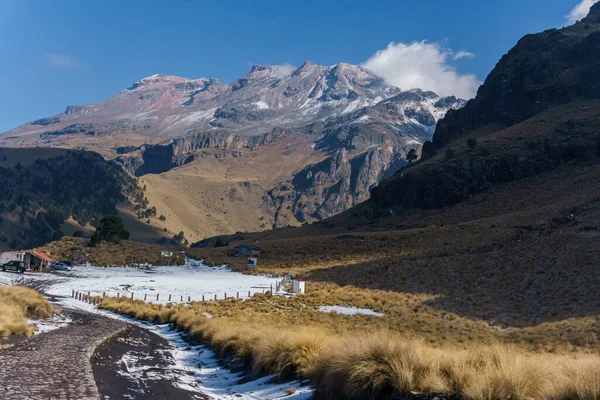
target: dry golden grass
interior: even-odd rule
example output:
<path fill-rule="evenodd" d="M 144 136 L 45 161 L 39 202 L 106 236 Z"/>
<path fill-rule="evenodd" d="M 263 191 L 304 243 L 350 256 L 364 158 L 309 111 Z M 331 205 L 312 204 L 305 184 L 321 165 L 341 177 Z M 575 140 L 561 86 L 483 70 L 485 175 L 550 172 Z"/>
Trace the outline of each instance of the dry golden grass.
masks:
<path fill-rule="evenodd" d="M 307 282 L 307 295 L 319 297 L 323 304 L 353 305 L 380 310 L 396 318 L 389 322 L 390 328 L 435 344 L 451 342 L 460 345 L 489 343 L 491 337 L 534 351 L 560 352 L 569 351 L 597 351 L 600 347 L 600 300 L 599 293 L 600 237 L 600 164 L 563 167 L 553 172 L 498 187 L 487 193 L 443 210 L 419 211 L 401 216 L 354 216 L 345 214 L 333 220 L 331 229 L 321 224 L 273 232 L 247 235 L 247 242 L 257 241 L 263 248 L 256 273 L 292 274 L 303 277 Z M 245 258 L 227 257 L 228 248 L 189 249 L 191 255 L 215 265 L 227 264 L 244 271 Z M 391 230 L 396 224 L 414 225 L 421 219 L 430 225 L 411 229 Z M 359 227 L 349 231 L 347 227 L 352 223 Z M 353 234 L 355 238 L 340 237 Z"/>
<path fill-rule="evenodd" d="M 153 217 L 148 225 L 143 219 L 141 224 L 125 210 L 119 210 L 132 239 L 147 242 L 184 231 L 187 239 L 193 242 L 216 235 L 233 233 L 237 231 L 255 231 L 271 229 L 273 225 L 275 209 L 264 200 L 265 193 L 291 177 L 306 166 L 323 160 L 327 154 L 310 149 L 310 137 L 294 136 L 262 146 L 259 151 L 242 148 L 231 149 L 213 148 L 202 149 L 190 163 L 160 174 L 148 174 L 140 177 L 140 186 L 147 187 L 145 193 L 151 205 L 157 208 L 158 214 L 166 217 L 165 222 Z M 291 211 L 284 207 L 277 213 L 280 225 L 300 225 Z"/>
<path fill-rule="evenodd" d="M 325 395 L 351 399 L 377 399 L 415 391 L 433 396 L 442 396 L 472 399 L 598 399 L 600 395 L 600 356 L 587 354 L 562 354 L 534 353 L 511 344 L 473 345 L 463 348 L 448 344 L 433 346 L 378 325 L 379 317 L 364 317 L 369 323 L 364 328 L 351 322 L 362 317 L 321 313 L 313 309 L 310 296 L 287 299 L 262 295 L 257 295 L 248 301 L 232 300 L 194 303 L 190 306 L 180 305 L 159 306 L 126 299 L 104 299 L 100 307 L 138 318 L 161 323 L 172 323 L 215 350 L 218 356 L 224 359 L 240 359 L 255 375 L 278 374 L 282 379 L 293 378 L 309 379 Z M 212 314 L 212 319 L 205 316 L 207 312 Z"/>
<path fill-rule="evenodd" d="M 31 336 L 35 329 L 27 324 L 27 318 L 39 319 L 48 318 L 52 315 L 53 310 L 51 304 L 40 294 L 34 290 L 25 287 L 15 286 L 9 287 L 0 287 L 0 336 L 5 338 L 13 334 Z"/>

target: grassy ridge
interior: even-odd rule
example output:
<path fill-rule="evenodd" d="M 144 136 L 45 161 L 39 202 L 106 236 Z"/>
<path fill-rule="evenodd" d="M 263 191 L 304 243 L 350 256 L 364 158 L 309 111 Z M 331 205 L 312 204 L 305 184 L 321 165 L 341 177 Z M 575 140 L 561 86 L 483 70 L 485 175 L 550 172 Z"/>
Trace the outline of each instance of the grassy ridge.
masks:
<path fill-rule="evenodd" d="M 38 319 L 49 318 L 53 312 L 51 304 L 40 294 L 34 290 L 28 288 L 16 286 L 10 287 L 0 287 L 0 336 L 5 338 L 14 334 L 30 336 L 34 333 L 34 328 L 27 323 L 27 318 L 34 318 Z"/>
<path fill-rule="evenodd" d="M 41 249 L 47 252 L 57 259 L 64 260 L 72 260 L 78 263 L 88 261 L 97 266 L 123 266 L 146 263 L 154 265 L 180 265 L 184 264 L 184 257 L 179 253 L 179 249 L 170 245 L 161 245 L 141 243 L 125 240 L 121 241 L 118 244 L 104 241 L 96 247 L 89 247 L 89 239 L 83 238 L 63 237 L 62 239 L 45 245 Z M 173 257 L 162 257 L 160 252 L 164 250 L 169 250 L 173 252 Z"/>
<path fill-rule="evenodd" d="M 221 359 L 232 358 L 243 361 L 248 370 L 260 375 L 277 374 L 282 378 L 309 379 L 325 395 L 351 399 L 386 398 L 396 393 L 406 394 L 415 391 L 433 396 L 452 396 L 468 399 L 597 399 L 600 394 L 600 357 L 588 354 L 570 355 L 543 354 L 526 351 L 516 346 L 497 343 L 490 346 L 476 345 L 463 349 L 452 346 L 435 347 L 373 324 L 379 317 L 362 317 L 324 314 L 311 310 L 310 302 L 292 301 L 257 294 L 253 299 L 245 302 L 233 300 L 201 303 L 194 303 L 189 308 L 181 305 L 160 306 L 127 299 L 105 299 L 100 307 L 140 319 L 161 323 L 170 322 L 212 348 Z M 365 320 L 368 329 L 354 329 L 352 319 Z M 330 325 L 316 323 L 320 318 L 332 320 Z M 307 329 L 306 321 L 313 321 L 313 326 Z M 206 312 L 214 313 L 212 319 L 205 316 Z"/>

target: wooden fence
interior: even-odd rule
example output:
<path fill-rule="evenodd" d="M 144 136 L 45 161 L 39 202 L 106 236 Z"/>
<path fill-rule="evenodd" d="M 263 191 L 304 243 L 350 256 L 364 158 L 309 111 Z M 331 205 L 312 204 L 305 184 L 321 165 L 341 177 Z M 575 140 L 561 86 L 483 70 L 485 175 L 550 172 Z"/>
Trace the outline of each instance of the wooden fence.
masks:
<path fill-rule="evenodd" d="M 196 301 L 210 301 L 221 300 L 230 298 L 245 299 L 251 298 L 254 294 L 259 293 L 265 294 L 268 292 L 273 293 L 273 284 L 268 287 L 253 287 L 246 291 L 242 291 L 215 293 L 198 295 L 180 294 L 171 293 L 167 294 L 152 292 L 115 291 L 96 292 L 90 291 L 80 291 L 72 290 L 72 298 L 92 304 L 97 304 L 104 298 L 108 297 L 123 298 L 128 298 L 134 300 L 140 300 L 151 303 L 190 303 Z"/>

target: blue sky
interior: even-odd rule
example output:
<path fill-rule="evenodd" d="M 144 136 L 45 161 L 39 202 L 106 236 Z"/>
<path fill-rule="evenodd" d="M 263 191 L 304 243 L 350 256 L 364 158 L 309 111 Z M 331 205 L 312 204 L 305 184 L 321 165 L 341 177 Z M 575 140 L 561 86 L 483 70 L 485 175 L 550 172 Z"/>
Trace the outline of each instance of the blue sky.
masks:
<path fill-rule="evenodd" d="M 399 86 L 421 84 L 443 92 L 466 90 L 461 88 L 484 79 L 500 57 L 523 35 L 567 24 L 567 15 L 580 3 L 591 3 L 595 0 L 520 0 L 486 1 L 481 0 L 425 1 L 392 0 L 388 1 L 287 1 L 111 0 L 0 0 L 0 133 L 29 121 L 62 112 L 66 106 L 99 102 L 128 87 L 136 80 L 157 73 L 183 76 L 191 78 L 214 77 L 228 83 L 246 73 L 253 64 L 300 64 L 307 59 L 326 66 L 342 61 L 358 64 L 365 63 Z"/>

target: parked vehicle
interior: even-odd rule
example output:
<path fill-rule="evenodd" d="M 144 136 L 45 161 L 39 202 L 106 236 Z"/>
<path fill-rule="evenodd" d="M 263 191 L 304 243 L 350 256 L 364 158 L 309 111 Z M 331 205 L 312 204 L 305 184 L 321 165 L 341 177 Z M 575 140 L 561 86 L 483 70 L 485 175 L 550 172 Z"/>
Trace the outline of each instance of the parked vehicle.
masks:
<path fill-rule="evenodd" d="M 11 271 L 19 273 L 24 273 L 27 269 L 23 261 L 9 261 L 8 263 L 0 265 L 0 270 L 3 271 Z"/>
<path fill-rule="evenodd" d="M 51 269 L 57 271 L 69 271 L 73 268 L 64 262 L 56 262 L 51 265 Z"/>

